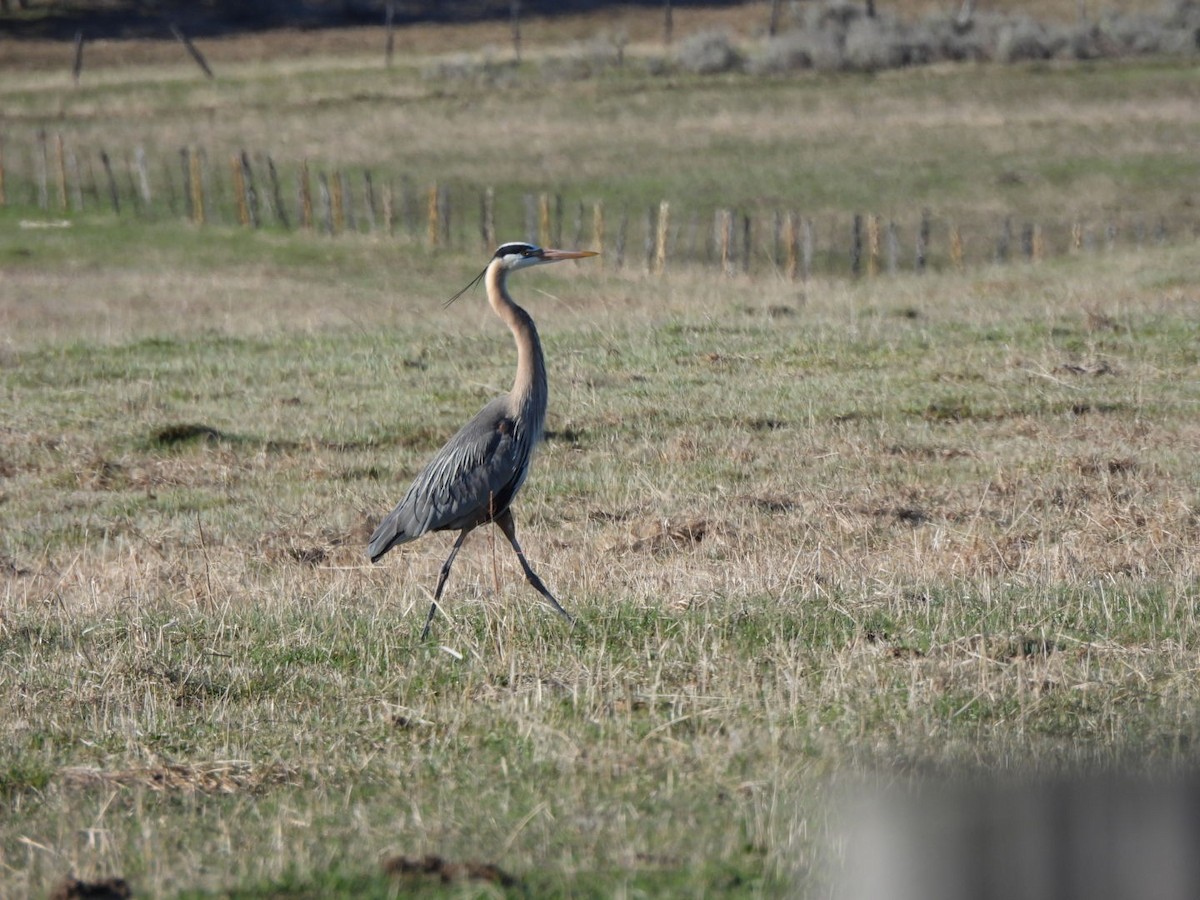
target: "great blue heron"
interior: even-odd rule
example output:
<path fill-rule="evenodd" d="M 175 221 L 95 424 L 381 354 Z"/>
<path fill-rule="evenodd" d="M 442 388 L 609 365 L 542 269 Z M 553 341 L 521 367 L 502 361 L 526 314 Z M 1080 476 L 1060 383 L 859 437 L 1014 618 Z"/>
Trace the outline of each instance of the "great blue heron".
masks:
<path fill-rule="evenodd" d="M 498 525 L 515 552 L 529 583 L 569 622 L 575 622 L 532 569 L 516 537 L 515 522 L 510 506 L 527 476 L 533 449 L 542 438 L 549 393 L 543 355 L 535 324 L 527 312 L 513 301 L 506 290 L 506 275 L 516 270 L 553 262 L 596 256 L 596 252 L 544 249 L 522 241 L 501 244 L 482 273 L 447 302 L 447 306 L 483 279 L 492 309 L 511 328 L 517 348 L 517 371 L 510 393 L 492 400 L 440 449 L 419 474 L 398 506 L 381 522 L 370 539 L 368 555 L 374 563 L 393 547 L 411 541 L 430 531 L 456 530 L 460 532 L 441 570 L 421 638 L 427 636 L 453 562 L 469 532 L 490 521 Z"/>

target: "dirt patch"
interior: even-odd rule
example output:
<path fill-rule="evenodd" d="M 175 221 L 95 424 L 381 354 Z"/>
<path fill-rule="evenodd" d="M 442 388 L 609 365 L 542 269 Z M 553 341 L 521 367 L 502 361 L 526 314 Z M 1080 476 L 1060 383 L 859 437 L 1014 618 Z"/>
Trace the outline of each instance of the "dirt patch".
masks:
<path fill-rule="evenodd" d="M 419 859 L 402 856 L 392 857 L 384 861 L 383 868 L 388 875 L 401 879 L 421 879 L 432 876 L 444 883 L 469 880 L 486 881 L 506 887 L 516 886 L 518 882 L 516 878 L 505 872 L 493 863 L 484 863 L 472 861 L 462 862 L 452 862 L 435 855 L 427 855 Z"/>
<path fill-rule="evenodd" d="M 123 878 L 115 877 L 92 882 L 83 881 L 74 877 L 67 877 L 49 896 L 49 900 L 120 900 L 133 897 L 132 890 Z"/>

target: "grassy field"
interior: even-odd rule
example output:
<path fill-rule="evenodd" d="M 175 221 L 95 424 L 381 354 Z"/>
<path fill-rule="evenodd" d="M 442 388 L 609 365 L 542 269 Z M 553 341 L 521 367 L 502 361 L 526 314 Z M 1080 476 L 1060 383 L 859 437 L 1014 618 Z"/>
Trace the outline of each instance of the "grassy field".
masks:
<path fill-rule="evenodd" d="M 849 785 L 906 782 L 932 772 L 1059 773 L 1093 768 L 1188 769 L 1195 763 L 1200 652 L 1200 343 L 1200 249 L 1192 239 L 1025 264 L 851 281 L 732 277 L 681 267 L 655 278 L 602 258 L 514 277 L 512 288 L 539 322 L 551 376 L 549 436 L 516 508 L 524 546 L 546 582 L 581 622 L 572 632 L 536 598 L 498 536 L 479 530 L 460 553 L 431 641 L 417 637 L 450 536 L 431 535 L 369 567 L 364 541 L 430 452 L 513 377 L 512 341 L 478 294 L 441 304 L 484 263 L 479 250 L 426 251 L 410 239 L 240 230 L 86 213 L 61 230 L 21 227 L 38 215 L 14 205 L 0 212 L 0 897 L 44 896 L 67 875 L 127 878 L 139 897 L 525 896 L 826 896 L 856 847 L 847 844 L 838 797 Z M 870 195 L 943 212 L 1186 210 L 1197 192 L 1195 72 L 1165 64 L 911 72 L 876 78 L 638 82 L 629 75 L 564 85 L 545 103 L 534 74 L 485 95 L 403 70 L 356 99 L 364 60 L 326 58 L 321 79 L 283 62 L 256 62 L 214 87 L 172 68 L 151 87 L 133 68 L 80 92 L 27 75 L 0 83 L 6 136 L 47 125 L 97 143 L 130 134 L 163 149 L 200 139 L 462 178 L 630 197 L 689 196 L 704 204 L 789 191 L 806 208 L 850 209 Z"/>

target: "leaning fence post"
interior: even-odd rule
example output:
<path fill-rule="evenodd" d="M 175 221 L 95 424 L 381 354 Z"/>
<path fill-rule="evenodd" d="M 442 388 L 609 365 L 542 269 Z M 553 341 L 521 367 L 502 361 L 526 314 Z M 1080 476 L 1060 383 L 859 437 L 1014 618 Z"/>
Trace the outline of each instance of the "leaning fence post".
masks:
<path fill-rule="evenodd" d="M 7 200 L 5 178 L 4 149 L 4 138 L 0 134 L 0 207 L 7 206 Z"/>
<path fill-rule="evenodd" d="M 172 33 L 183 45 L 193 59 L 209 79 L 215 78 L 214 75 L 206 60 L 199 50 L 193 43 L 178 27 L 175 23 L 170 23 L 169 27 Z"/>
<path fill-rule="evenodd" d="M 72 70 L 72 78 L 74 86 L 78 86 L 83 66 L 83 51 L 84 43 L 82 30 L 77 30 L 74 39 L 74 56 Z"/>

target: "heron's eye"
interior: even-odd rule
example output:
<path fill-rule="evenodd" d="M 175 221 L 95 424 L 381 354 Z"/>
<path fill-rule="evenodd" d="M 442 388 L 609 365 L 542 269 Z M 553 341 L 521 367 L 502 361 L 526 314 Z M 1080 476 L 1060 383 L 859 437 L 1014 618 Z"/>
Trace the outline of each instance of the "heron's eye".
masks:
<path fill-rule="evenodd" d="M 539 255 L 539 251 L 534 248 L 528 248 L 523 251 L 523 257 L 533 257 Z"/>

